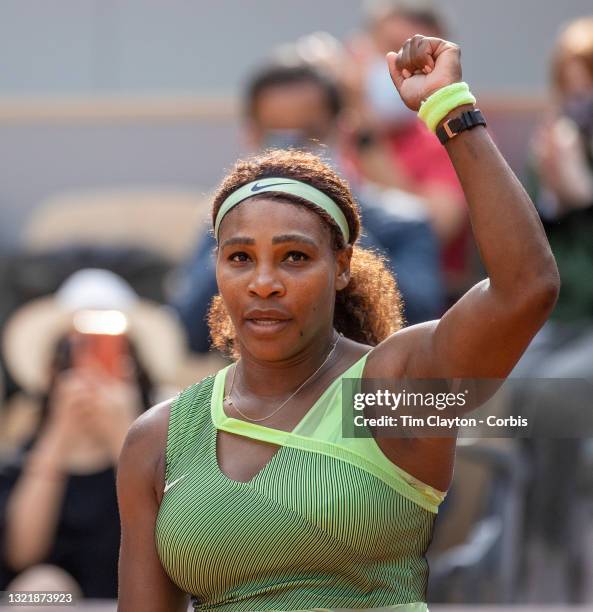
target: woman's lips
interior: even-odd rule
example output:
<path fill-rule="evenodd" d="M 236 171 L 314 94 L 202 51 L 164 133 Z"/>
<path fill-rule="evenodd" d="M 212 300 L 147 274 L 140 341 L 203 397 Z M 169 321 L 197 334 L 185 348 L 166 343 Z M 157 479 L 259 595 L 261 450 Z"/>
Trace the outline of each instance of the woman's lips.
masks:
<path fill-rule="evenodd" d="M 259 325 L 273 325 L 278 323 L 282 321 L 279 319 L 249 319 L 253 322 Z"/>
<path fill-rule="evenodd" d="M 274 334 L 284 329 L 289 323 L 291 319 L 273 319 L 267 318 L 257 319 L 247 319 L 246 323 L 250 330 L 259 334 Z"/>

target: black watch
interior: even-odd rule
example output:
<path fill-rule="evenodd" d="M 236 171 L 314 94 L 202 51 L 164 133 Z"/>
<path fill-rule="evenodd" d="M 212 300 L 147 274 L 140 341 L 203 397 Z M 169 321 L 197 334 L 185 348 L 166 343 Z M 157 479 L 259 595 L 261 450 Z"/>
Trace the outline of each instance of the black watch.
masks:
<path fill-rule="evenodd" d="M 467 110 L 463 112 L 458 116 L 448 120 L 442 125 L 437 128 L 436 133 L 439 140 L 443 145 L 463 131 L 468 130 L 480 125 L 486 126 L 487 125 L 484 117 L 479 109 Z"/>

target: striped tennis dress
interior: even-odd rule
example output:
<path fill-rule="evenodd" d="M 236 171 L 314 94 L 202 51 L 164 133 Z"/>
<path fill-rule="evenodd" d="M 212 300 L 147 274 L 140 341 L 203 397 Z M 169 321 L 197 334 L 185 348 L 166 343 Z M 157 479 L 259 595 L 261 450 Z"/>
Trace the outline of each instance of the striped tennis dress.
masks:
<path fill-rule="evenodd" d="M 183 391 L 172 404 L 167 437 L 165 478 L 167 485 L 156 520 L 155 541 L 161 564 L 174 583 L 190 595 L 194 610 L 256 611 L 283 610 L 338 610 L 365 609 L 425 612 L 428 569 L 425 553 L 431 540 L 434 519 L 445 494 L 419 481 L 388 461 L 372 437 L 342 437 L 342 378 L 360 379 L 367 354 L 332 382 L 291 433 L 226 416 L 223 409 L 224 382 L 229 366 Z M 219 468 L 216 453 L 216 433 L 218 429 L 281 446 L 266 466 L 246 483 L 228 478 Z"/>

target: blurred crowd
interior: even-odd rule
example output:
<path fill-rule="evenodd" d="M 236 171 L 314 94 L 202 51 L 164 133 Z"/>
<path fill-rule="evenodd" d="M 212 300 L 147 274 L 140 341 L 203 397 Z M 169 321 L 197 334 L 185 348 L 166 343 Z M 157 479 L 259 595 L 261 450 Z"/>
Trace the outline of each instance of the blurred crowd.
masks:
<path fill-rule="evenodd" d="M 224 365 L 224 358 L 211 351 L 206 315 L 216 290 L 214 237 L 207 229 L 208 205 L 200 202 L 190 257 L 180 262 L 174 249 L 138 244 L 143 227 L 113 227 L 118 244 L 92 241 L 93 222 L 80 218 L 81 232 L 68 227 L 50 248 L 24 249 L 4 258 L 0 267 L 0 325 L 2 330 L 0 432 L 0 590 L 51 588 L 72 591 L 86 598 L 116 598 L 119 534 L 115 484 L 116 464 L 128 426 L 142 411 Z M 305 149 L 317 153 L 349 180 L 361 209 L 364 231 L 362 245 L 380 252 L 395 275 L 404 303 L 406 325 L 438 318 L 482 275 L 461 188 L 444 148 L 401 101 L 389 77 L 384 57 L 416 33 L 448 39 L 447 23 L 429 1 L 382 0 L 369 2 L 365 22 L 357 33 L 342 42 L 325 33 L 313 33 L 273 51 L 268 62 L 247 79 L 242 98 L 244 140 L 252 153 L 275 147 Z M 447 535 L 435 538 L 433 597 L 441 601 L 531 601 L 584 601 L 587 595 L 586 529 L 593 529 L 593 514 L 583 513 L 593 488 L 593 453 L 589 440 L 512 440 L 487 452 L 468 443 L 460 454 L 461 465 L 437 526 Z M 593 378 L 593 16 L 566 25 L 559 35 L 550 65 L 550 104 L 528 147 L 529 163 L 522 176 L 548 234 L 560 270 L 562 287 L 557 308 L 513 372 L 514 378 Z M 571 399 L 518 393 L 510 401 L 521 409 L 534 402 L 543 416 L 568 408 Z M 468 512 L 467 491 L 483 500 L 461 527 L 455 517 Z M 541 560 L 554 560 L 555 567 L 542 577 Z M 165 229 L 166 218 L 155 220 Z"/>

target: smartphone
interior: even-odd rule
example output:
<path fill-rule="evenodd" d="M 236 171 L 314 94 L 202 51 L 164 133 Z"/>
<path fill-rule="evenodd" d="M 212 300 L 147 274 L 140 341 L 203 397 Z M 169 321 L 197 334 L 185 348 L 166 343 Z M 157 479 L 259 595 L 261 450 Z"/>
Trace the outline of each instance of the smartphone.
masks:
<path fill-rule="evenodd" d="M 80 311 L 74 316 L 71 334 L 72 368 L 98 369 L 115 378 L 124 379 L 129 378 L 131 359 L 129 342 L 127 334 L 127 321 L 122 313 L 115 311 Z"/>

